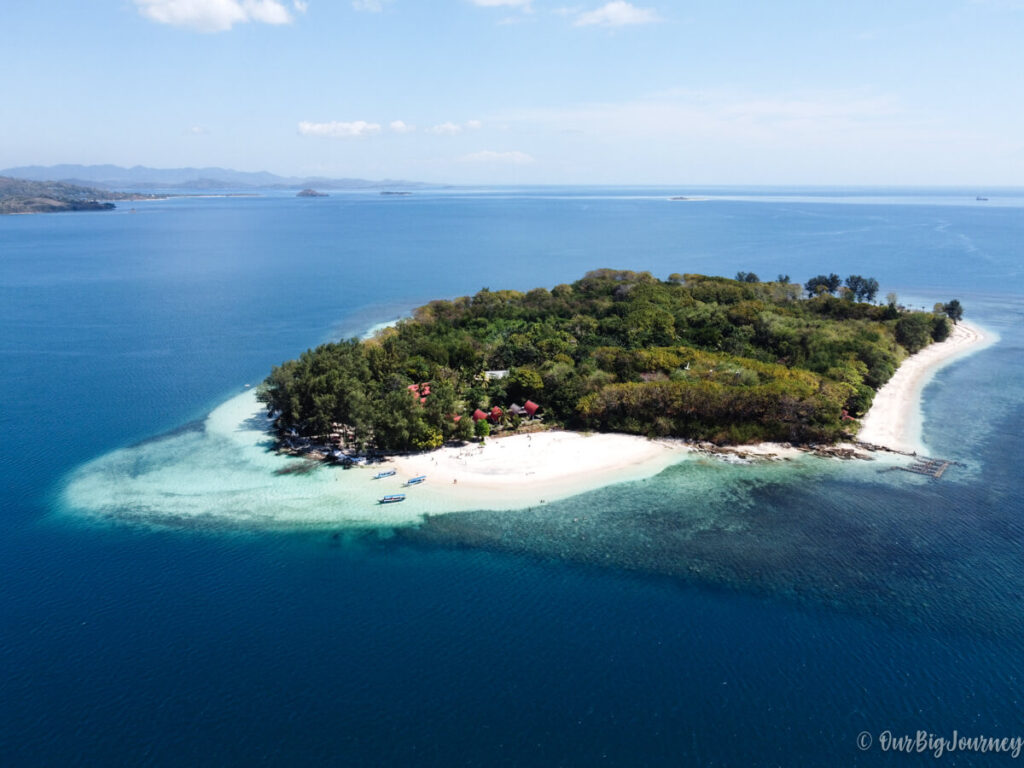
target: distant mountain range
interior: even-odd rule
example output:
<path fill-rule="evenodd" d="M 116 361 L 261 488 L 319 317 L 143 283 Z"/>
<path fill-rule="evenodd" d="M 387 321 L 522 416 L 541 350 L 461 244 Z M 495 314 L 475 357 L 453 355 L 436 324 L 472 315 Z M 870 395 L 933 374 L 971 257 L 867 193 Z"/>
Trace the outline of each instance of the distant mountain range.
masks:
<path fill-rule="evenodd" d="M 349 178 L 337 179 L 318 177 L 283 177 L 267 172 L 246 172 L 214 167 L 195 168 L 158 169 L 141 166 L 126 168 L 113 165 L 93 165 L 63 164 L 52 166 L 26 166 L 0 170 L 0 176 L 22 179 L 58 182 L 122 190 L 130 189 L 237 190 L 278 189 L 416 189 L 434 185 L 402 180 L 370 180 Z"/>

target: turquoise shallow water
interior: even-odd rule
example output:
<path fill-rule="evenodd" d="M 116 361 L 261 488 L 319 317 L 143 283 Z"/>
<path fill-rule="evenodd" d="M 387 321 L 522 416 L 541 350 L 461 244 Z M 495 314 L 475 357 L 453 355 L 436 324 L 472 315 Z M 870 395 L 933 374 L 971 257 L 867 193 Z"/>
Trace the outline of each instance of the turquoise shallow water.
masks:
<path fill-rule="evenodd" d="M 990 195 L 996 206 L 950 191 L 874 194 L 849 206 L 797 191 L 727 190 L 701 203 L 668 203 L 663 189 L 448 191 L 397 199 L 352 194 L 307 202 L 286 197 L 165 201 L 111 214 L 0 218 L 0 379 L 5 535 L 0 546 L 0 756 L 4 765 L 187 764 L 788 765 L 889 764 L 898 757 L 855 748 L 860 730 L 951 731 L 1024 735 L 1019 703 L 1023 580 L 1021 486 L 1021 249 L 1024 233 L 1020 195 Z M 828 270 L 876 275 L 883 287 L 928 302 L 959 296 L 974 319 L 1000 333 L 1000 343 L 940 372 L 924 393 L 925 441 L 965 465 L 936 483 L 870 465 L 815 461 L 753 467 L 689 460 L 651 479 L 524 511 L 449 515 L 401 530 L 266 526 L 253 517 L 228 527 L 213 515 L 155 529 L 140 523 L 141 505 L 99 519 L 68 513 L 69 480 L 116 455 L 106 482 L 117 485 L 146 474 L 146 457 L 172 441 L 184 453 L 207 432 L 206 416 L 277 362 L 323 340 L 388 321 L 425 300 L 489 288 L 554 285 L 596 266 L 731 274 L 740 269 L 802 277 Z M 207 479 L 173 477 L 188 503 L 220 504 L 197 492 Z M 214 475 L 221 488 L 238 456 L 226 448 Z M 277 513 L 286 502 L 269 491 L 262 508 Z M 970 766 L 981 759 L 959 754 L 945 761 Z M 248 485 L 229 503 L 244 511 Z"/>

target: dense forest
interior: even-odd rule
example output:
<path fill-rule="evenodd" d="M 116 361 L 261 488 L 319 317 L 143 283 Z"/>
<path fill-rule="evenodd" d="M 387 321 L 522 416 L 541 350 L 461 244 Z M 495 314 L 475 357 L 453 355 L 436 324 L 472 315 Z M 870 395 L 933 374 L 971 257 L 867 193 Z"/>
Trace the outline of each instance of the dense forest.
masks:
<path fill-rule="evenodd" d="M 648 273 L 601 269 L 573 283 L 521 292 L 483 289 L 472 297 L 433 301 L 371 339 L 325 344 L 275 368 L 257 391 L 283 433 L 309 437 L 343 434 L 349 447 L 361 450 L 423 450 L 520 425 L 523 403 L 538 404 L 545 423 L 576 429 L 681 437 L 730 443 L 772 440 L 800 443 L 836 441 L 846 433 L 849 420 L 866 412 L 877 389 L 890 378 L 904 357 L 946 337 L 963 310 L 955 300 L 930 313 L 906 311 L 891 293 L 886 304 L 869 303 L 879 288 L 874 278 L 817 276 L 801 287 L 782 274 L 777 281 L 763 282 L 752 273 L 740 273 L 736 279 L 677 273 L 662 282 Z"/>

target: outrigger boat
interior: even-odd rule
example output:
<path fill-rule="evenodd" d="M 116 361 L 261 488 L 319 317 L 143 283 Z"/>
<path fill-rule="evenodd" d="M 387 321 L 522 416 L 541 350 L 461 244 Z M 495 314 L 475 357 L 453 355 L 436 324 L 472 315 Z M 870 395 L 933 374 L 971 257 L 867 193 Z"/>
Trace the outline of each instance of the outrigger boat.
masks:
<path fill-rule="evenodd" d="M 392 470 L 381 471 L 372 478 L 376 480 L 381 479 L 387 477 L 393 476 L 396 474 L 396 470 L 392 469 Z"/>
<path fill-rule="evenodd" d="M 384 504 L 402 502 L 405 500 L 406 496 L 405 494 L 393 494 L 391 495 L 386 495 L 377 502 L 380 504 Z"/>
<path fill-rule="evenodd" d="M 408 486 L 415 485 L 422 483 L 426 480 L 426 475 L 421 475 L 409 479 L 409 480 L 404 484 Z"/>

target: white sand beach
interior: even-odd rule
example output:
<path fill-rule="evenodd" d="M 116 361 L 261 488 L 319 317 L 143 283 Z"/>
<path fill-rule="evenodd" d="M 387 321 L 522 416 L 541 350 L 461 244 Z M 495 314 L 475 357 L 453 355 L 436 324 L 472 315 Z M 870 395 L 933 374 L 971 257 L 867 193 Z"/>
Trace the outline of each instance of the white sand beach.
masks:
<path fill-rule="evenodd" d="M 922 439 L 922 427 L 921 396 L 924 388 L 937 371 L 959 358 L 995 343 L 996 337 L 974 324 L 962 321 L 955 325 L 949 338 L 942 342 L 932 344 L 903 361 L 891 379 L 878 391 L 868 412 L 863 418 L 858 437 L 861 441 L 900 451 L 928 454 Z"/>
<path fill-rule="evenodd" d="M 536 505 L 613 484 L 652 477 L 698 451 L 694 445 L 678 439 L 656 439 L 616 433 L 579 433 L 560 430 L 488 439 L 484 445 L 471 444 L 460 447 L 445 447 L 429 453 L 395 458 L 389 461 L 403 478 L 427 474 L 428 482 L 416 490 L 417 497 L 427 497 L 447 509 L 512 509 Z M 762 443 L 733 447 L 737 457 L 760 457 L 770 459 L 792 459 L 801 455 L 801 450 L 787 445 Z"/>
<path fill-rule="evenodd" d="M 688 448 L 682 441 L 651 439 L 623 434 L 581 433 L 553 430 L 544 432 L 489 439 L 482 445 L 472 444 L 459 447 L 445 447 L 429 453 L 395 458 L 392 462 L 401 476 L 428 475 L 428 480 L 416 495 L 439 495 L 460 508 L 519 508 L 573 495 L 609 484 L 650 477 L 682 459 Z"/>

